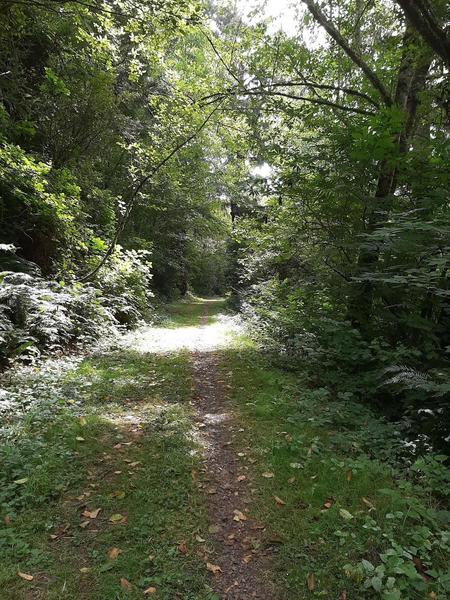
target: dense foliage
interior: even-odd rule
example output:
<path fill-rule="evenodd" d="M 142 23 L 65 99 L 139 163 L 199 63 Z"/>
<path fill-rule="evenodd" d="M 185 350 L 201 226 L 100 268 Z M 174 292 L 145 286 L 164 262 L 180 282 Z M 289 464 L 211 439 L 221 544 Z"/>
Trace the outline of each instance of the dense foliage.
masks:
<path fill-rule="evenodd" d="M 154 293 L 170 297 L 186 293 L 188 287 L 202 293 L 223 293 L 225 284 L 225 248 L 223 240 L 228 228 L 214 173 L 220 151 L 216 137 L 201 133 L 206 124 L 204 111 L 193 101 L 192 94 L 203 95 L 203 87 L 217 76 L 213 67 L 200 74 L 207 59 L 207 41 L 199 32 L 200 6 L 193 2 L 148 0 L 139 4 L 129 0 L 83 2 L 78 1 L 1 2 L 0 65 L 0 226 L 2 285 L 1 299 L 2 323 L 1 357 L 32 357 L 42 351 L 96 338 L 107 324 L 132 324 L 151 313 L 149 299 Z M 198 62 L 197 70 L 189 68 L 192 55 Z"/>
<path fill-rule="evenodd" d="M 123 501 L 123 514 L 110 513 L 124 524 L 123 555 L 141 588 L 167 590 L 167 597 L 217 598 L 200 571 L 213 552 L 205 531 L 211 515 L 198 515 L 204 493 L 240 500 L 242 488 L 205 487 L 192 421 L 193 398 L 214 387 L 213 410 L 239 411 L 239 429 L 226 444 L 240 449 L 232 464 L 246 467 L 236 483 L 259 476 L 248 501 L 267 535 L 281 531 L 281 539 L 250 538 L 249 562 L 265 547 L 280 543 L 274 564 L 288 598 L 318 596 L 396 599 L 443 598 L 450 591 L 450 577 L 445 567 L 448 550 L 448 443 L 450 439 L 450 332 L 449 7 L 445 0 L 312 0 L 292 1 L 290 27 L 276 28 L 261 5 L 247 15 L 248 1 L 215 0 L 0 0 L 0 365 L 5 389 L 0 391 L 0 489 L 0 551 L 4 551 L 0 579 L 33 581 L 16 569 L 17 560 L 36 568 L 50 559 L 36 549 L 63 520 L 54 518 L 56 500 L 65 505 L 103 489 L 103 505 L 86 516 Z M 232 346 L 200 345 L 207 335 L 212 303 L 191 296 L 228 296 L 228 306 L 240 312 L 252 337 L 235 335 Z M 134 350 L 135 334 L 119 338 L 118 331 L 155 318 L 161 301 L 185 299 L 180 321 L 143 334 L 147 355 Z M 109 489 L 112 466 L 92 484 L 93 472 L 122 453 L 122 433 L 133 426 L 126 450 L 137 453 L 118 470 L 124 490 Z M 103 559 L 112 544 L 107 536 L 100 552 L 91 547 L 90 561 L 101 574 L 114 567 Z M 95 346 L 101 338 L 112 352 L 83 359 L 61 353 Z M 111 570 L 98 597 L 131 591 Z M 67 594 L 78 588 L 80 566 L 76 559 Z M 184 574 L 195 539 L 196 555 L 191 579 Z M 214 440 L 223 445 L 221 413 Z M 79 541 L 88 532 L 74 520 Z M 218 575 L 222 568 L 208 562 L 206 570 Z M 79 494 L 86 471 L 90 489 Z M 66 573 L 60 570 L 62 595 L 66 587 Z M 202 363 L 205 353 L 215 361 Z"/>
<path fill-rule="evenodd" d="M 262 24 L 240 38 L 239 59 L 229 64 L 234 81 L 215 95 L 241 114 L 240 120 L 248 129 L 247 158 L 255 164 L 267 163 L 266 179 L 248 177 L 237 200 L 233 252 L 237 271 L 234 275 L 235 300 L 252 322 L 264 348 L 269 349 L 292 369 L 308 364 L 313 378 L 339 391 L 377 404 L 386 415 L 403 419 L 403 425 L 419 445 L 433 440 L 443 447 L 448 441 L 449 421 L 449 267 L 448 66 L 399 7 L 389 2 L 305 2 L 298 36 L 272 35 Z M 236 45 L 237 22 L 231 18 L 222 23 L 222 53 Z M 427 8 L 433 15 L 436 37 L 448 21 L 445 3 L 437 2 Z"/>
<path fill-rule="evenodd" d="M 131 324 L 149 315 L 152 295 L 183 296 L 189 289 L 204 295 L 223 294 L 231 286 L 233 306 L 240 306 L 264 348 L 291 370 L 307 363 L 312 378 L 336 391 L 375 405 L 391 418 L 399 419 L 419 448 L 445 444 L 449 427 L 449 279 L 448 62 L 445 27 L 449 19 L 445 2 L 420 3 L 428 24 L 425 29 L 407 3 L 343 1 L 332 5 L 305 0 L 298 11 L 298 35 L 275 32 L 258 11 L 247 21 L 228 3 L 100 1 L 88 3 L 32 0 L 26 3 L 2 2 L 3 26 L 0 35 L 0 175 L 2 263 L 2 357 L 35 354 L 97 337 L 106 324 Z"/>

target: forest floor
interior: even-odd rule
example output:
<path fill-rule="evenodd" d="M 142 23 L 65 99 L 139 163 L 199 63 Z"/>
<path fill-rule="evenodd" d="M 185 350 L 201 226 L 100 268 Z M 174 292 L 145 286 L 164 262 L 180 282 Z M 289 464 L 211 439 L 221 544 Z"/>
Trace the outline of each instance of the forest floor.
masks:
<path fill-rule="evenodd" d="M 159 327 L 147 327 L 125 337 L 121 342 L 62 368 L 27 370 L 11 384 L 10 395 L 29 389 L 30 401 L 20 420 L 12 414 L 5 420 L 10 435 L 2 452 L 4 477 L 0 495 L 3 524 L 0 528 L 0 597 L 5 600 L 102 600 L 149 597 L 168 600 L 263 600 L 318 598 L 346 600 L 377 597 L 378 573 L 371 573 L 372 587 L 361 590 L 361 575 L 351 576 L 349 566 L 362 559 L 373 565 L 395 530 L 397 546 L 410 527 L 406 517 L 406 494 L 381 459 L 361 458 L 361 447 L 377 444 L 377 436 L 386 437 L 381 423 L 357 407 L 328 399 L 323 389 L 310 389 L 299 376 L 268 366 L 233 317 L 223 315 L 223 300 L 201 300 L 169 306 L 170 318 Z M 421 564 L 404 561 L 411 577 L 424 581 Z M 407 598 L 442 597 L 424 594 L 419 585 L 417 594 Z"/>

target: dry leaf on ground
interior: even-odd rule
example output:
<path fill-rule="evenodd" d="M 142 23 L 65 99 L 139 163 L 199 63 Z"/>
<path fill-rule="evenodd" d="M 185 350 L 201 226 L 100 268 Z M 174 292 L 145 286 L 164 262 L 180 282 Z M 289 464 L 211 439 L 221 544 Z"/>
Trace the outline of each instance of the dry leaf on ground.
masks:
<path fill-rule="evenodd" d="M 282 499 L 277 496 L 274 496 L 275 502 L 280 506 L 284 506 L 286 504 Z"/>
<path fill-rule="evenodd" d="M 242 521 L 246 521 L 247 519 L 246 515 L 240 511 L 236 509 L 233 511 L 234 515 L 233 520 L 238 522 Z"/>
<path fill-rule="evenodd" d="M 120 578 L 120 584 L 121 588 L 125 590 L 130 591 L 132 590 L 132 586 L 130 582 L 125 578 L 121 577 L 123 578 Z"/>
<path fill-rule="evenodd" d="M 307 575 L 307 586 L 309 591 L 313 591 L 315 586 L 315 580 L 313 572 Z"/>
<path fill-rule="evenodd" d="M 156 593 L 156 588 L 151 586 L 152 587 L 150 587 L 143 591 L 143 595 L 150 595 Z"/>
<path fill-rule="evenodd" d="M 368 500 L 367 498 L 363 497 L 362 496 L 362 500 L 365 505 L 369 507 L 370 510 L 375 510 L 376 508 L 373 503 Z"/>
<path fill-rule="evenodd" d="M 213 573 L 214 574 L 222 573 L 222 570 L 220 566 L 207 562 L 206 564 L 207 570 Z"/>
<path fill-rule="evenodd" d="M 19 571 L 17 574 L 18 576 L 27 581 L 32 581 L 34 578 L 34 576 Z"/>
<path fill-rule="evenodd" d="M 112 560 L 117 558 L 121 552 L 120 548 L 114 547 L 110 549 L 107 554 L 108 554 L 109 559 L 111 559 Z"/>
<path fill-rule="evenodd" d="M 92 519 L 98 518 L 97 517 L 98 515 L 101 510 L 101 508 L 97 508 L 96 510 L 90 511 L 87 510 L 83 511 L 82 516 Z"/>
<path fill-rule="evenodd" d="M 111 515 L 111 517 L 109 519 L 110 522 L 115 523 L 119 522 L 124 520 L 126 518 L 122 515 L 123 514 L 118 513 Z"/>

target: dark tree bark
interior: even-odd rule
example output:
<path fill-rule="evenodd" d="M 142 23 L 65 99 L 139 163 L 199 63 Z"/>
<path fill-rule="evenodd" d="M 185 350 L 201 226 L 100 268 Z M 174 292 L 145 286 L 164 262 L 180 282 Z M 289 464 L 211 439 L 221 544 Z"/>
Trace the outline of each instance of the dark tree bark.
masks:
<path fill-rule="evenodd" d="M 400 156 L 406 154 L 408 150 L 408 143 L 413 133 L 420 99 L 420 91 L 424 89 L 427 75 L 431 62 L 431 53 L 427 51 L 417 53 L 415 43 L 417 36 L 409 26 L 405 32 L 403 40 L 403 51 L 401 64 L 399 70 L 394 103 L 404 112 L 404 121 L 402 129 L 395 137 L 394 141 Z M 365 231 L 369 234 L 387 222 L 397 187 L 398 169 L 391 161 L 385 160 L 381 163 L 374 200 L 374 205 L 368 215 Z M 369 323 L 373 308 L 374 290 L 371 282 L 366 281 L 356 286 L 349 302 L 349 317 L 354 325 L 361 329 L 364 325 Z M 370 247 L 363 246 L 360 250 L 357 262 L 356 276 L 363 276 L 367 272 L 373 270 L 379 259 L 379 248 L 374 246 Z"/>
<path fill-rule="evenodd" d="M 402 130 L 394 135 L 394 142 L 400 155 L 407 153 L 408 141 L 414 128 L 419 100 L 419 92 L 425 87 L 425 81 L 431 62 L 431 55 L 427 48 L 423 49 L 417 34 L 411 25 L 406 26 L 402 46 L 402 56 L 399 67 L 394 98 L 390 96 L 381 80 L 358 52 L 351 48 L 348 42 L 322 12 L 313 0 L 302 0 L 316 20 L 360 69 L 381 97 L 386 108 L 395 105 L 404 113 Z M 369 209 L 365 224 L 367 233 L 371 233 L 386 221 L 390 211 L 397 186 L 397 168 L 393 161 L 381 160 L 373 205 Z M 373 310 L 373 285 L 367 281 L 355 285 L 348 304 L 348 315 L 353 324 L 360 329 L 364 329 L 370 323 Z M 379 248 L 375 246 L 364 246 L 360 247 L 355 276 L 360 277 L 372 270 L 379 259 Z"/>
<path fill-rule="evenodd" d="M 401 7 L 410 25 L 420 34 L 423 39 L 444 61 L 449 68 L 450 66 L 450 39 L 445 30 L 441 27 L 437 18 L 435 15 L 431 6 L 426 0 L 396 0 Z"/>

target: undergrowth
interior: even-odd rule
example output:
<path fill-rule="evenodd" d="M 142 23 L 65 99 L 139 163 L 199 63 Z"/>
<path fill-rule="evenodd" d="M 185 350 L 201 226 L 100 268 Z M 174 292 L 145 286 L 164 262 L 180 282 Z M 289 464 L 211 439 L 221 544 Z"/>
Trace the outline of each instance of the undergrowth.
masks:
<path fill-rule="evenodd" d="M 189 397 L 191 392 L 191 369 L 188 355 L 184 352 L 164 356 L 139 352 L 123 343 L 83 359 L 57 361 L 42 370 L 21 369 L 21 376 L 8 385 L 9 408 L 1 434 L 0 457 L 2 468 L 0 475 L 0 583 L 4 600 L 16 600 L 30 595 L 57 600 L 79 598 L 104 600 L 108 598 L 141 598 L 144 591 L 156 598 L 194 600 L 215 598 L 208 584 L 206 567 L 197 554 L 195 535 L 205 535 L 207 528 L 204 506 L 191 474 L 199 467 L 198 447 L 191 437 Z"/>
<path fill-rule="evenodd" d="M 222 367 L 233 372 L 232 396 L 249 436 L 241 442 L 250 452 L 259 481 L 257 494 L 252 497 L 255 516 L 269 526 L 278 544 L 275 564 L 285 598 L 331 597 L 363 599 L 381 598 L 385 600 L 443 598 L 450 593 L 448 513 L 449 476 L 442 456 L 430 455 L 417 459 L 394 425 L 384 420 L 349 393 L 334 394 L 330 388 L 313 385 L 306 368 L 294 374 L 269 366 L 247 339 L 241 339 L 237 348 L 228 350 Z"/>

